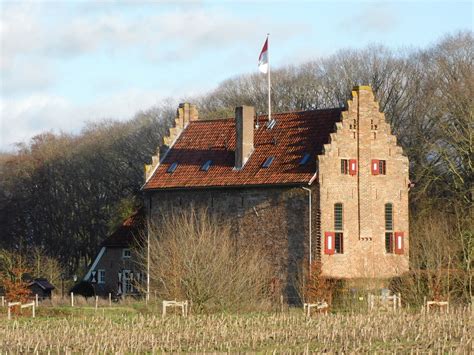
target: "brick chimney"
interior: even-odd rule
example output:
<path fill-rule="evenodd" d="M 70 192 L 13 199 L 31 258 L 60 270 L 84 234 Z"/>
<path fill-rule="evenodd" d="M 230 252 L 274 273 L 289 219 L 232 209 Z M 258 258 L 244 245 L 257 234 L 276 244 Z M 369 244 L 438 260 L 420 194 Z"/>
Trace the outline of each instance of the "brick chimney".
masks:
<path fill-rule="evenodd" d="M 255 111 L 253 106 L 241 106 L 235 109 L 236 144 L 235 155 L 235 169 L 240 170 L 245 164 L 254 150 L 254 123 Z"/>

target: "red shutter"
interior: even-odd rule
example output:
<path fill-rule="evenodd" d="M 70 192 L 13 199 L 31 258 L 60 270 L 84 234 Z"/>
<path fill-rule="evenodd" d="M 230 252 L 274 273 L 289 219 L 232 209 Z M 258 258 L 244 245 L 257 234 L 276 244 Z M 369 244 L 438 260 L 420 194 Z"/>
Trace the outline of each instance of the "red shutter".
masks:
<path fill-rule="evenodd" d="M 335 250 L 335 236 L 334 232 L 325 232 L 325 237 L 324 246 L 325 246 L 324 250 L 325 254 L 332 255 L 334 254 Z"/>
<path fill-rule="evenodd" d="M 371 164 L 371 169 L 372 175 L 379 175 L 379 160 L 376 159 L 372 159 Z"/>
<path fill-rule="evenodd" d="M 350 175 L 356 175 L 357 173 L 357 160 L 355 159 L 350 159 L 349 162 L 349 171 Z"/>
<path fill-rule="evenodd" d="M 404 232 L 395 232 L 395 254 L 403 254 L 404 252 Z"/>

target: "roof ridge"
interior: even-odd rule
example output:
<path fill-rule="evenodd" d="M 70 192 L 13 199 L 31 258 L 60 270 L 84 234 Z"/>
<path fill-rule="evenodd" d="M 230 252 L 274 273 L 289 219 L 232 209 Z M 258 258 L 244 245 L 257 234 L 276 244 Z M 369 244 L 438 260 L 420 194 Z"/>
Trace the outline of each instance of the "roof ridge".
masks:
<path fill-rule="evenodd" d="M 332 108 L 328 108 L 308 110 L 289 111 L 272 113 L 272 117 L 274 117 L 280 115 L 296 114 L 301 113 L 311 113 L 325 111 L 342 111 L 346 108 L 342 107 L 334 107 Z M 189 123 L 206 122 L 227 121 L 233 120 L 236 118 L 232 117 L 228 117 L 226 118 L 221 118 L 211 119 L 213 118 L 205 119 L 200 119 L 193 121 Z M 259 118 L 268 116 L 268 114 L 261 114 L 257 116 Z"/>

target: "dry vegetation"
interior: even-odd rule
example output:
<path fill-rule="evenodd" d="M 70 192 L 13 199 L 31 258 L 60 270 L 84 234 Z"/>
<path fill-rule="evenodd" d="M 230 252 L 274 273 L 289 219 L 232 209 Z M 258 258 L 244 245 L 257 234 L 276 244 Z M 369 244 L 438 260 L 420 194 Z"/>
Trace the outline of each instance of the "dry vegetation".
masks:
<path fill-rule="evenodd" d="M 300 310 L 279 314 L 264 313 L 240 315 L 195 315 L 186 319 L 174 316 L 165 319 L 152 314 L 130 313 L 130 309 L 125 308 L 109 309 L 88 314 L 83 310 L 75 315 L 59 318 L 42 318 L 0 322 L 0 352 L 88 352 L 92 353 L 109 352 L 113 353 L 179 351 L 235 351 L 336 352 L 404 352 L 408 351 L 442 353 L 468 353 L 472 351 L 471 314 L 468 309 L 458 309 L 448 315 L 439 313 L 426 315 L 418 313 L 385 313 L 344 315 L 340 314 L 321 315 L 306 319 Z"/>

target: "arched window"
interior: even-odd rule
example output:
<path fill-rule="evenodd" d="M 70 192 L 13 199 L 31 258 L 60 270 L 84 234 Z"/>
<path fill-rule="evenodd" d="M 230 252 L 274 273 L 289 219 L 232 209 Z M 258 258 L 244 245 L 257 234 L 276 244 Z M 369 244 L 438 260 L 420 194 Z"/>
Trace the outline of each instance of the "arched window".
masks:
<path fill-rule="evenodd" d="M 386 253 L 393 253 L 394 249 L 393 227 L 393 204 L 391 203 L 386 203 L 384 212 L 385 216 L 385 247 Z"/>

